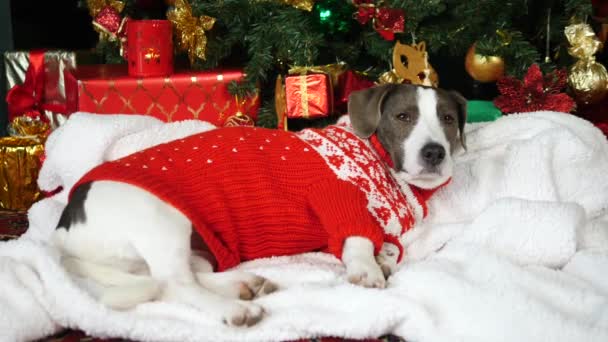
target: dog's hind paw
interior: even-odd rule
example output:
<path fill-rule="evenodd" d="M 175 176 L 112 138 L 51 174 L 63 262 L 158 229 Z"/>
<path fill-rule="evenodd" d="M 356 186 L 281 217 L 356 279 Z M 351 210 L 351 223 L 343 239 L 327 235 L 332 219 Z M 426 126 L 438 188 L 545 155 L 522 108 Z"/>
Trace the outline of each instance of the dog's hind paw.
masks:
<path fill-rule="evenodd" d="M 264 311 L 262 307 L 258 305 L 251 303 L 239 303 L 226 314 L 223 321 L 226 325 L 238 327 L 246 326 L 248 327 L 256 324 L 261 321 L 264 315 Z"/>
<path fill-rule="evenodd" d="M 197 273 L 196 276 L 199 283 L 204 287 L 212 291 L 225 297 L 243 300 L 251 300 L 274 292 L 278 289 L 277 285 L 263 277 L 258 276 L 250 273 L 237 271 L 213 273 Z"/>

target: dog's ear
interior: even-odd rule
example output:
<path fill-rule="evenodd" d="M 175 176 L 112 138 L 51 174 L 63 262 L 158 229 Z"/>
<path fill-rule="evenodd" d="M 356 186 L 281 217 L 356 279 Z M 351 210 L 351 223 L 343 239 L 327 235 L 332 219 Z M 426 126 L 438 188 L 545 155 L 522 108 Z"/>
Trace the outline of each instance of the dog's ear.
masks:
<path fill-rule="evenodd" d="M 460 139 L 463 148 L 466 150 L 466 142 L 464 129 L 467 117 L 467 101 L 461 94 L 456 91 L 450 91 L 449 93 L 452 98 L 457 102 L 458 106 L 458 123 Z"/>
<path fill-rule="evenodd" d="M 394 84 L 385 84 L 357 91 L 350 94 L 348 102 L 348 111 L 355 134 L 361 138 L 367 138 L 374 133 L 380 121 L 383 101 L 390 92 L 394 88 Z"/>

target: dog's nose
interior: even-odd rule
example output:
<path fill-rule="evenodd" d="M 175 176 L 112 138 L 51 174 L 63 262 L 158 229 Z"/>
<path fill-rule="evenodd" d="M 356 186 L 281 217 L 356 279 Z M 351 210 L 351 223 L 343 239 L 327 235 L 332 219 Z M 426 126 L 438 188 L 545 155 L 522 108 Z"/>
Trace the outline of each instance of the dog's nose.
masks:
<path fill-rule="evenodd" d="M 422 148 L 421 152 L 422 158 L 424 162 L 431 166 L 436 166 L 440 164 L 444 160 L 446 153 L 445 148 L 441 145 L 437 143 L 428 143 Z"/>

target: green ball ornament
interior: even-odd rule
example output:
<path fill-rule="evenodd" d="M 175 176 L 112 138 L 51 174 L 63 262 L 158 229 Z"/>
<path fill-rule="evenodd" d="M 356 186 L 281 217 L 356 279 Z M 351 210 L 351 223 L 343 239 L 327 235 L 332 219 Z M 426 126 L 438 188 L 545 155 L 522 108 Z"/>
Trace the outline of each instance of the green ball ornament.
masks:
<path fill-rule="evenodd" d="M 316 2 L 313 8 L 313 13 L 317 19 L 319 24 L 328 34 L 333 35 L 344 34 L 350 32 L 353 26 L 353 14 L 355 9 L 350 2 L 342 0 L 322 0 Z"/>

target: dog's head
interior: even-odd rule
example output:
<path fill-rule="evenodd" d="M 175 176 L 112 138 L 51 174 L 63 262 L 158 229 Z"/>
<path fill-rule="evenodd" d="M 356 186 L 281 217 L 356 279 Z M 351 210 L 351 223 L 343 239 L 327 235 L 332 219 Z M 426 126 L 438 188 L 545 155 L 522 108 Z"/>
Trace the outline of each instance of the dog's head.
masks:
<path fill-rule="evenodd" d="M 452 153 L 460 146 L 465 147 L 464 127 L 466 119 L 466 101 L 458 92 L 405 84 L 396 85 L 388 84 L 354 92 L 349 96 L 348 109 L 351 122 L 355 132 L 360 138 L 368 138 L 375 133 L 380 142 L 391 157 L 398 177 L 413 185 L 427 189 L 434 188 L 446 182 L 452 175 L 453 162 Z"/>

